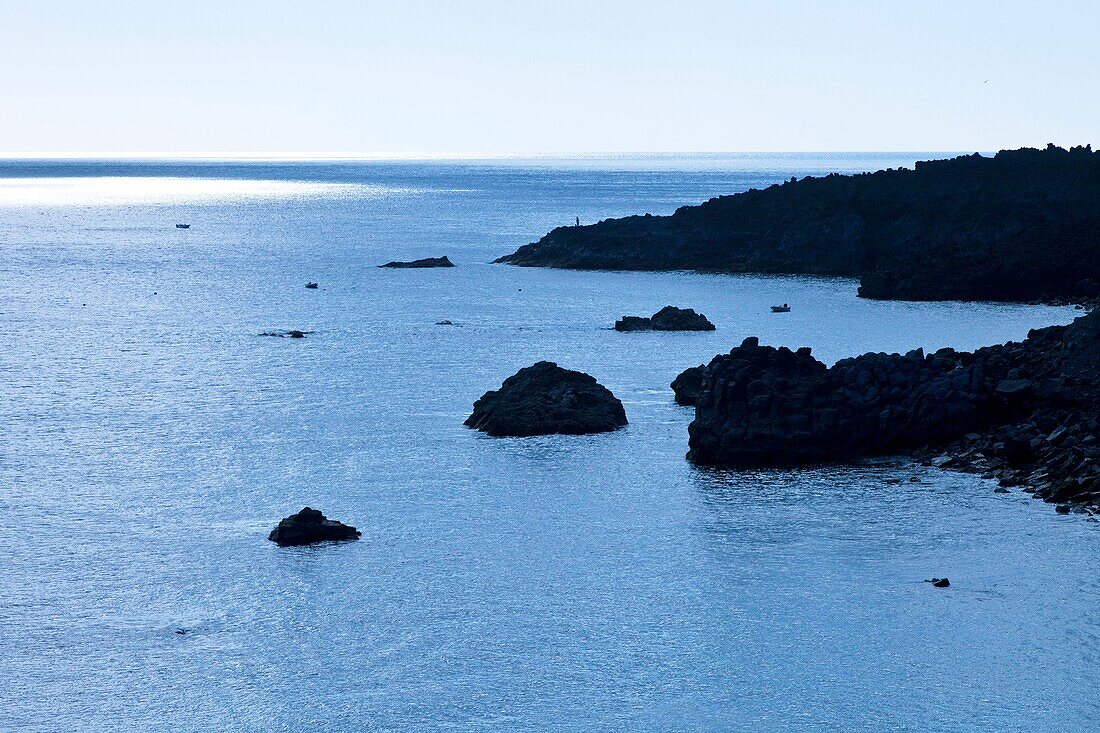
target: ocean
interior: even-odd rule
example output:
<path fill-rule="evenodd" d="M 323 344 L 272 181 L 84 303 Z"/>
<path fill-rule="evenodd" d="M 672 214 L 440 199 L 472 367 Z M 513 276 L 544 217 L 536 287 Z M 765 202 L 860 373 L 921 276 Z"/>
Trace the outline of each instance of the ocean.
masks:
<path fill-rule="evenodd" d="M 795 470 L 703 471 L 684 460 L 692 410 L 675 406 L 669 384 L 676 374 L 754 336 L 769 345 L 808 346 L 826 363 L 867 351 L 976 347 L 1025 337 L 1030 328 L 1068 323 L 1078 312 L 1054 306 L 863 301 L 851 279 L 529 269 L 488 264 L 557 226 L 637 213 L 670 214 L 677 207 L 803 175 L 908 166 L 928 154 L 677 155 L 354 161 L 0 160 L 0 729 L 15 731 L 819 731 L 1089 731 L 1100 721 L 1100 527 L 1013 491 L 994 495 L 994 482 L 890 459 Z M 609 435 L 497 439 L 462 427 L 475 399 L 522 367 L 544 358 L 591 374 L 624 401 L 630 425 Z M 280 549 L 266 538 L 279 519 L 308 505 L 362 530 L 359 542 Z M 699 310 L 718 326 L 710 333 L 616 333 L 610 327 L 622 314 L 647 315 L 668 304 Z M 454 269 L 379 270 L 385 261 L 446 255 Z M 303 340 L 259 335 L 286 328 L 309 332 Z M 922 581 L 935 575 L 952 579 L 944 591 Z M 793 312 L 773 315 L 767 306 L 784 301 Z"/>

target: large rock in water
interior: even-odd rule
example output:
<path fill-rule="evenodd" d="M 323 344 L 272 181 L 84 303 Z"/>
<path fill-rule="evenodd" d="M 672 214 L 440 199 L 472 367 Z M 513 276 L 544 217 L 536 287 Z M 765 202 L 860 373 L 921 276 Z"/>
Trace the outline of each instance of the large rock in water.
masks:
<path fill-rule="evenodd" d="M 541 361 L 518 372 L 504 381 L 499 390 L 486 392 L 474 405 L 472 413 L 464 424 L 494 436 L 529 436 L 549 434 L 586 434 L 612 431 L 628 423 L 625 411 L 619 399 L 589 375 L 563 368 L 552 362 Z"/>
<path fill-rule="evenodd" d="M 669 331 L 712 331 L 716 328 L 703 314 L 697 313 L 692 309 L 683 309 L 670 306 L 666 306 L 649 318 L 634 316 L 625 316 L 615 323 L 615 331 L 639 331 L 646 330 Z"/>
<path fill-rule="evenodd" d="M 269 539 L 282 546 L 298 546 L 327 541 L 356 540 L 362 533 L 355 528 L 325 517 L 321 511 L 306 507 L 297 513 L 281 520 L 279 524 L 269 535 Z"/>
<path fill-rule="evenodd" d="M 446 256 L 435 258 L 425 258 L 412 261 L 392 261 L 378 266 L 384 268 L 402 268 L 406 269 L 415 268 L 428 268 L 451 267 L 455 266 Z"/>

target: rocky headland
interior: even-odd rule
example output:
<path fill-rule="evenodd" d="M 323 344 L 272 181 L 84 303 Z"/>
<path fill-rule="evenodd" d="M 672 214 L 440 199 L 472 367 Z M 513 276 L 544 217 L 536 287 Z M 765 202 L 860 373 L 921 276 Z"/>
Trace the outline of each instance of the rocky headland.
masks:
<path fill-rule="evenodd" d="M 464 424 L 493 436 L 523 437 L 550 434 L 588 434 L 612 431 L 628 423 L 622 402 L 591 376 L 581 372 L 565 369 L 552 362 L 542 361 L 522 369 L 504 381 L 500 389 L 487 392 L 474 403 L 473 411 Z"/>
<path fill-rule="evenodd" d="M 298 546 L 330 541 L 357 540 L 361 534 L 356 528 L 325 517 L 321 511 L 306 507 L 295 514 L 281 520 L 277 526 L 269 535 L 269 539 L 281 546 Z"/>
<path fill-rule="evenodd" d="M 384 268 L 408 269 L 425 268 L 439 268 L 456 267 L 446 255 L 441 257 L 417 259 L 412 261 L 391 261 L 378 266 Z"/>
<path fill-rule="evenodd" d="M 1064 149 L 1051 145 L 1043 150 L 1029 148 L 916 163 L 914 169 L 891 169 L 869 174 L 809 177 L 683 207 L 670 216 L 636 216 L 602 221 L 593 225 L 562 227 L 496 261 L 524 266 L 625 270 L 692 270 L 735 273 L 783 273 L 860 277 L 859 295 L 870 298 L 917 300 L 1083 301 L 1100 297 L 1100 154 L 1087 147 Z"/>
<path fill-rule="evenodd" d="M 683 309 L 672 306 L 666 306 L 650 317 L 624 316 L 616 322 L 614 327 L 616 331 L 646 331 L 650 330 L 661 331 L 713 331 L 716 327 L 703 314 L 697 313 L 692 309 Z"/>
<path fill-rule="evenodd" d="M 998 480 L 1002 491 L 1014 486 L 1059 505 L 1060 512 L 1076 508 L 1096 512 L 1100 503 L 1100 313 L 1090 313 L 1065 326 L 1031 330 L 1026 340 L 964 352 L 944 348 L 928 356 L 918 349 L 903 355 L 870 353 L 840 361 L 830 368 L 813 357 L 809 348 L 795 350 L 761 346 L 754 337 L 702 367 L 692 367 L 673 383 L 678 402 L 696 405 L 696 417 L 689 427 L 689 459 L 699 464 L 722 466 L 777 466 L 848 460 L 871 454 L 907 453 L 936 466 L 978 472 Z"/>

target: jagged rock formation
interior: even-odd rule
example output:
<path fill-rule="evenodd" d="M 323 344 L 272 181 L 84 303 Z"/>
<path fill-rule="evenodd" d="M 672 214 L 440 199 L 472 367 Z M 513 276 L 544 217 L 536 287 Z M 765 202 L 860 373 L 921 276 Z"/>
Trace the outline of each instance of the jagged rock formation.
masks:
<path fill-rule="evenodd" d="M 798 464 L 848 459 L 868 454 L 913 451 L 942 466 L 987 472 L 1006 486 L 1025 484 L 1039 496 L 1052 501 L 1096 505 L 1100 501 L 1100 314 L 1094 312 L 1067 326 L 1033 330 L 1024 342 L 987 347 L 971 353 L 944 349 L 927 356 L 919 349 L 904 355 L 868 354 L 841 361 L 829 368 L 812 357 L 810 350 L 763 347 L 752 337 L 726 355 L 717 356 L 702 370 L 702 388 L 696 400 L 696 416 L 689 428 L 689 459 L 701 464 L 741 466 Z"/>
<path fill-rule="evenodd" d="M 870 174 L 812 177 L 714 199 L 698 206 L 681 207 L 671 216 L 636 216 L 555 229 L 538 241 L 496 261 L 518 265 L 597 269 L 788 273 L 861 277 L 860 296 L 914 300 L 969 299 L 1024 301 L 1044 299 L 1094 299 L 1100 293 L 1100 154 L 1087 146 L 1066 150 L 1050 145 L 1046 150 L 1024 149 L 1001 152 L 991 158 L 976 155 L 917 163 L 914 169 L 893 169 Z"/>
<path fill-rule="evenodd" d="M 402 269 L 423 268 L 454 267 L 455 265 L 451 262 L 447 256 L 433 258 L 425 258 L 412 261 L 392 261 L 378 266 L 384 268 L 398 268 Z"/>
<path fill-rule="evenodd" d="M 615 323 L 615 331 L 643 331 L 647 330 L 666 331 L 712 331 L 716 328 L 703 314 L 697 313 L 692 309 L 682 309 L 671 306 L 666 306 L 649 318 L 633 316 L 625 316 Z"/>
<path fill-rule="evenodd" d="M 269 539 L 282 546 L 301 546 L 326 541 L 356 540 L 362 533 L 355 528 L 337 521 L 328 519 L 318 510 L 305 507 L 297 513 L 281 520 L 278 525 L 269 535 Z"/>
<path fill-rule="evenodd" d="M 511 436 L 520 437 L 549 434 L 586 434 L 612 431 L 628 423 L 622 403 L 606 388 L 589 375 L 560 367 L 552 362 L 543 361 L 520 370 L 504 381 L 499 390 L 487 392 L 475 402 L 472 413 L 463 424 L 494 436 Z"/>

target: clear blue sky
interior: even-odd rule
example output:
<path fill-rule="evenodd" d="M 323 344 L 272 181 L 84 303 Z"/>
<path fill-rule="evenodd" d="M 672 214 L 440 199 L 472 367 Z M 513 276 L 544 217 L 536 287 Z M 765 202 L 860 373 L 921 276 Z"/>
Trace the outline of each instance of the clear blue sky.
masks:
<path fill-rule="evenodd" d="M 124 2 L 0 0 L 0 152 L 349 152 L 480 153 L 618 151 L 978 150 L 1028 145 L 1100 143 L 1100 2 L 931 1 L 893 2 L 586 1 L 502 2 L 353 1 L 335 0 L 243 2 L 197 0 Z"/>

